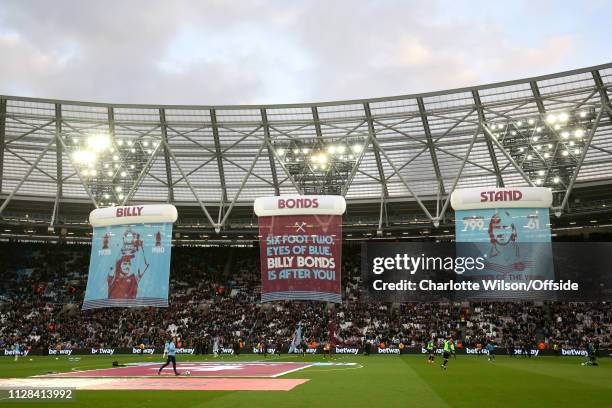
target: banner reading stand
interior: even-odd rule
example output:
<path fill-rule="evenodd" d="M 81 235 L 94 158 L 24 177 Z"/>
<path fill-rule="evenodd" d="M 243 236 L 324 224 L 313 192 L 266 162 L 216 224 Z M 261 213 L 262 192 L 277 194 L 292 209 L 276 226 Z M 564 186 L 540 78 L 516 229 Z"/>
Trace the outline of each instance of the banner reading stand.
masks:
<path fill-rule="evenodd" d="M 255 199 L 254 210 L 259 219 L 260 250 L 262 286 L 261 301 L 266 302 L 281 300 L 318 300 L 338 303 L 342 301 L 341 279 L 342 231 L 342 215 L 347 207 L 343 196 L 322 195 L 302 196 L 286 196 L 263 197 Z"/>
<path fill-rule="evenodd" d="M 92 246 L 88 279 L 83 308 L 88 309 L 106 307 L 138 307 L 143 306 L 168 307 L 168 299 L 172 230 L 172 224 L 177 220 L 177 211 L 174 206 L 165 204 L 134 206 L 112 207 L 97 209 L 91 212 L 89 219 L 93 229 Z"/>
<path fill-rule="evenodd" d="M 457 256 L 468 257 L 482 257 L 486 258 L 485 269 L 466 273 L 460 277 L 467 280 L 499 280 L 505 282 L 525 282 L 536 279 L 554 279 L 554 270 L 552 254 L 549 209 L 552 203 L 552 193 L 549 188 L 533 187 L 521 187 L 519 188 L 472 188 L 455 190 L 451 196 L 451 204 L 455 211 L 455 223 Z M 509 298 L 527 300 L 537 300 L 544 296 L 551 300 L 550 294 L 544 295 L 538 292 L 520 292 L 489 290 L 476 294 L 470 294 L 472 298 L 507 300 Z"/>

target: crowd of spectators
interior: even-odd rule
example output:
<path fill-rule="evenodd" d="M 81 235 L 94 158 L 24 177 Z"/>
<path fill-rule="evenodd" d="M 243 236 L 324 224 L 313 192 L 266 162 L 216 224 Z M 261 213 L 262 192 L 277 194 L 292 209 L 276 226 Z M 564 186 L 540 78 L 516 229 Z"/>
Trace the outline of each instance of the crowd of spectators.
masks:
<path fill-rule="evenodd" d="M 260 289 L 258 248 L 197 248 L 179 247 L 173 249 L 169 302 L 169 308 L 124 308 L 81 310 L 87 277 L 90 246 L 1 243 L 0 248 L 0 265 L 4 278 L 0 287 L 0 348 L 9 347 L 17 342 L 35 348 L 135 347 L 140 344 L 161 346 L 170 333 L 179 337 L 183 346 L 209 351 L 213 343 L 232 345 L 240 341 L 255 344 L 261 341 L 287 347 L 296 328 L 301 325 L 304 341 L 320 343 L 329 340 L 341 345 L 386 344 L 402 344 L 408 347 L 420 347 L 432 337 L 457 339 L 466 347 L 493 341 L 503 347 L 522 347 L 538 343 L 551 347 L 581 347 L 587 339 L 593 339 L 603 348 L 612 348 L 612 307 L 604 303 L 515 302 L 461 303 L 386 303 L 361 301 L 359 259 L 357 249 L 347 249 L 343 264 L 343 302 L 339 304 L 291 301 L 262 304 L 258 302 Z"/>

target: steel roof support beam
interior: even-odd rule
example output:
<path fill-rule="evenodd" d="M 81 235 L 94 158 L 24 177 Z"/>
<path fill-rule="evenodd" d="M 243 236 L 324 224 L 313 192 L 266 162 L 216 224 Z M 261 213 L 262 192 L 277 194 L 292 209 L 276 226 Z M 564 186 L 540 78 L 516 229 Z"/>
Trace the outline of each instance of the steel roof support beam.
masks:
<path fill-rule="evenodd" d="M 145 164 L 142 168 L 137 178 L 132 185 L 129 191 L 125 196 L 120 205 L 125 205 L 130 201 L 142 182 L 142 181 L 150 169 L 157 156 L 158 151 L 163 147 L 161 143 L 157 145 Z"/>
<path fill-rule="evenodd" d="M 554 149 L 552 156 L 552 160 L 547 164 L 545 159 L 536 149 L 534 151 L 538 157 L 546 166 L 546 171 L 541 182 L 545 183 L 548 178 L 553 165 L 553 162 L 556 156 L 560 142 L 558 136 L 555 142 Z M 529 83 L 537 105 L 538 111 L 543 118 L 546 113 L 546 111 L 537 82 L 533 81 Z M 550 126 L 546 120 L 543 120 L 546 127 L 553 133 L 557 134 L 554 128 Z M 531 140 L 534 134 L 528 138 Z"/>
<path fill-rule="evenodd" d="M 55 106 L 55 130 L 56 164 L 56 197 L 50 223 L 50 228 L 53 228 L 55 221 L 56 215 L 59 211 L 60 200 L 63 195 L 63 151 L 61 142 L 57 141 L 62 137 L 62 106 L 58 102 Z"/>
<path fill-rule="evenodd" d="M 50 221 L 48 229 L 49 232 L 53 232 L 56 218 L 59 210 L 59 202 L 60 198 L 57 194 L 54 201 L 54 204 Z"/>
<path fill-rule="evenodd" d="M 166 173 L 167 195 L 167 199 L 169 203 L 174 203 L 174 196 L 173 181 L 171 164 L 169 155 L 166 147 L 168 140 L 168 132 L 167 134 L 168 127 L 166 122 L 165 109 L 160 107 L 159 112 L 161 127 L 161 135 L 162 143 L 164 147 L 164 158 Z"/>
<path fill-rule="evenodd" d="M 221 186 L 222 194 L 221 193 L 222 200 L 219 207 L 219 215 L 223 210 L 224 206 L 228 199 L 227 194 L 226 182 L 224 172 L 223 162 L 220 144 L 219 136 L 219 132 L 217 122 L 216 113 L 215 109 L 211 109 L 210 114 L 214 143 L 216 154 L 218 170 L 219 177 Z"/>
<path fill-rule="evenodd" d="M 323 144 L 323 138 L 320 121 L 318 113 L 318 110 L 316 106 L 312 106 L 311 109 L 315 130 L 317 137 L 317 141 L 321 144 Z"/>
<path fill-rule="evenodd" d="M 497 187 L 503 187 L 505 186 L 501 170 L 500 170 L 499 166 L 493 146 L 489 138 L 485 137 L 485 140 L 487 148 L 496 178 L 497 183 Z M 476 107 L 476 109 L 481 127 L 486 128 L 484 112 L 481 100 L 479 94 L 478 90 L 473 90 L 472 94 Z"/>
<path fill-rule="evenodd" d="M 23 138 L 40 130 L 42 130 L 46 131 L 46 133 L 52 134 L 52 132 L 45 129 L 43 129 L 55 122 L 55 119 L 50 120 L 41 125 L 35 126 L 31 124 L 18 119 L 13 118 L 13 120 L 30 127 L 33 128 L 17 137 L 13 138 L 8 142 L 6 142 L 7 145 L 11 143 L 15 142 Z"/>
<path fill-rule="evenodd" d="M 593 78 L 600 96 L 600 98 L 603 104 L 608 107 L 610 106 L 610 100 L 600 74 L 596 69 L 592 73 Z M 612 120 L 612 114 L 608 108 L 607 115 L 611 122 Z"/>
<path fill-rule="evenodd" d="M 427 114 L 425 107 L 424 102 L 422 97 L 418 97 L 417 102 L 419 109 L 422 124 L 426 138 L 429 149 L 430 155 L 434 169 L 441 193 L 445 195 L 443 180 L 440 169 L 439 164 L 433 142 L 431 132 L 428 121 Z"/>
<path fill-rule="evenodd" d="M 186 172 L 186 176 L 191 176 L 189 175 L 193 174 L 214 160 L 216 160 L 216 157 L 212 156 L 192 170 L 187 173 Z M 173 185 L 175 185 L 179 183 L 183 180 L 183 177 L 179 177 L 176 181 L 174 181 Z"/>
<path fill-rule="evenodd" d="M 384 192 L 383 188 L 384 184 L 381 184 L 381 198 L 380 202 L 379 219 L 378 225 L 377 234 L 382 234 L 382 230 L 383 216 L 385 208 L 385 199 Z"/>
<path fill-rule="evenodd" d="M 86 182 L 82 177 L 80 171 L 78 171 L 78 166 L 76 166 L 72 160 L 71 156 L 69 155 L 72 165 L 75 170 L 75 172 L 79 179 L 83 187 L 95 208 L 99 207 L 97 202 L 95 198 L 91 192 Z M 63 150 L 69 150 L 66 145 L 63 138 L 59 137 L 53 141 L 59 142 Z M 34 163 L 35 166 L 38 163 Z"/>
<path fill-rule="evenodd" d="M 280 165 L 284 172 L 286 176 L 290 181 L 296 190 L 299 195 L 303 194 L 303 191 L 286 167 L 284 163 L 282 158 L 279 156 L 271 142 L 271 140 L 264 139 L 264 143 L 268 146 L 268 151 L 273 153 L 273 155 L 276 160 Z"/>
<path fill-rule="evenodd" d="M 466 152 L 465 157 L 460 166 L 460 168 L 454 180 L 452 187 L 436 220 L 439 226 L 439 220 L 443 218 L 446 212 L 451 199 L 451 195 L 454 191 L 457 185 L 471 151 L 480 131 L 482 126 L 478 126 L 470 143 Z"/>
<path fill-rule="evenodd" d="M 191 183 L 188 178 L 187 178 L 174 153 L 166 140 L 162 139 L 162 144 L 164 145 L 165 151 L 169 154 L 182 177 L 185 181 L 195 198 L 197 200 L 205 215 L 212 227 L 216 228 L 217 225 L 212 218 L 206 207 L 193 187 Z"/>
<path fill-rule="evenodd" d="M 562 211 L 566 208 L 569 198 L 570 194 L 572 193 L 573 187 L 579 173 L 588 151 L 593 138 L 594 134 L 597 129 L 606 106 L 602 97 L 602 104 L 597 115 L 594 123 L 592 127 L 589 131 L 585 143 L 583 150 L 576 164 L 575 168 L 564 196 L 561 204 L 555 211 L 556 215 L 560 216 Z"/>
<path fill-rule="evenodd" d="M 528 186 L 534 187 L 535 185 L 522 168 L 506 150 L 493 135 L 490 131 L 487 126 L 483 124 L 482 128 L 487 138 L 503 153 L 506 158 L 519 173 L 524 180 L 530 185 Z"/>
<path fill-rule="evenodd" d="M 530 84 L 531 89 L 534 97 L 535 98 L 535 102 L 539 112 L 542 114 L 545 113 L 546 109 L 545 109 L 539 89 L 537 84 L 535 81 L 531 81 Z"/>
<path fill-rule="evenodd" d="M 397 167 L 391 160 L 383 148 L 382 148 L 377 140 L 372 138 L 371 140 L 375 148 L 376 148 L 380 151 L 394 171 L 398 176 L 404 185 L 428 218 L 433 221 L 435 226 L 437 227 L 436 223 L 438 219 L 434 220 L 434 219 L 419 197 L 414 193 L 409 184 L 402 175 Z"/>
<path fill-rule="evenodd" d="M 36 167 L 46 153 L 55 142 L 53 137 L 46 145 L 39 155 L 37 157 L 35 161 L 31 164 L 29 168 L 25 174 L 20 180 L 17 185 L 16 185 L 0 207 L 0 214 L 1 214 L 14 196 L 19 190 L 30 175 Z"/>
<path fill-rule="evenodd" d="M 229 206 L 223 218 L 217 226 L 216 229 L 217 234 L 225 224 L 242 191 L 252 173 L 264 147 L 268 144 L 264 141 L 260 146 L 256 155 L 247 173 L 244 177 L 241 184 Z"/>
<path fill-rule="evenodd" d="M 4 162 L 5 142 L 6 132 L 6 123 L 7 103 L 7 99 L 0 99 L 0 192 L 2 189 L 3 174 Z"/>
<path fill-rule="evenodd" d="M 365 155 L 365 153 L 369 147 L 375 140 L 372 133 L 368 132 L 367 138 L 355 163 L 352 170 L 347 179 L 346 182 L 341 191 L 341 196 L 346 196 L 351 185 L 355 175 L 361 164 L 362 160 Z M 373 145 L 372 146 L 375 151 L 376 147 Z"/>
<path fill-rule="evenodd" d="M 379 151 L 377 149 L 373 149 L 374 154 L 381 184 L 381 190 L 382 196 L 381 198 L 383 201 L 389 197 L 387 186 L 385 180 L 384 170 L 382 164 Z M 371 138 L 374 139 L 376 138 L 376 133 L 374 124 L 369 103 L 364 103 L 363 105 L 366 117 L 366 121 L 368 126 L 368 132 Z M 381 221 L 382 219 L 382 211 L 381 213 Z"/>
<path fill-rule="evenodd" d="M 270 130 L 268 121 L 267 112 L 265 108 L 261 108 L 260 112 L 262 120 L 264 136 L 265 142 L 267 146 L 268 156 L 273 183 L 276 197 L 280 195 L 280 190 L 276 168 L 274 158 L 274 154 L 271 150 L 270 144 L 271 146 Z"/>

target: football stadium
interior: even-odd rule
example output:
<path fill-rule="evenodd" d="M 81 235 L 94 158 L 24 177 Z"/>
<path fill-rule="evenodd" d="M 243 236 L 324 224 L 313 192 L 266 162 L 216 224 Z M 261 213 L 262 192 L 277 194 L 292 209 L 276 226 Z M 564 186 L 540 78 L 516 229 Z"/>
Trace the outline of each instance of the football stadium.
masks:
<path fill-rule="evenodd" d="M 120 105 L 0 96 L 2 280 L 0 385 L 5 399 L 63 404 L 69 398 L 84 406 L 193 406 L 331 406 L 342 400 L 342 406 L 608 406 L 612 392 L 612 321 L 609 242 L 612 237 L 612 63 L 544 76 L 449 91 L 386 98 L 294 105 L 230 106 Z M 551 276 L 587 288 L 574 293 L 560 281 L 554 291 L 530 291 L 515 284 L 510 290 L 467 291 L 469 264 L 451 256 L 457 285 L 445 285 L 435 259 L 449 254 L 470 254 L 467 242 L 484 256 L 483 271 L 502 283 L 535 282 Z M 410 278 L 426 272 L 429 280 L 410 289 Z"/>
<path fill-rule="evenodd" d="M 395 2 L 373 2 L 366 7 L 303 2 L 285 9 L 267 1 L 230 7 L 222 2 L 178 3 L 160 9 L 156 2 L 118 4 L 54 2 L 53 7 L 6 1 L 0 5 L 0 290 L 0 403 L 34 406 L 139 407 L 612 407 L 612 62 L 594 66 L 582 53 L 566 53 L 565 37 L 540 45 L 524 13 L 523 36 L 534 37 L 533 45 L 522 49 L 519 37 L 504 43 L 485 12 L 483 25 L 453 26 L 457 50 L 467 48 L 462 32 L 473 30 L 480 37 L 474 55 L 492 56 L 490 47 L 509 54 L 505 62 L 470 60 L 470 74 L 452 68 L 459 57 L 418 37 L 421 29 L 435 42 L 449 43 L 446 19 L 422 4 L 422 13 Z M 283 103 L 299 89 L 314 90 L 317 80 L 304 74 L 317 65 L 316 50 L 333 74 L 316 71 L 334 98 L 319 89 L 320 102 Z M 405 71 L 432 89 L 411 91 L 401 79 Z M 605 12 L 585 25 L 583 10 L 575 10 L 584 31 L 592 34 Z M 322 46 L 301 54 L 293 33 L 306 34 L 304 44 Z M 275 78 L 265 90 L 254 85 L 260 70 Z M 405 33 L 412 33 L 400 51 L 384 56 Z M 458 21 L 470 21 L 450 1 L 448 14 Z M 556 52 L 584 62 L 569 66 L 558 63 Z M 226 94 L 246 104 L 219 104 L 214 99 Z M 388 44 L 371 46 L 372 26 Z M 201 75 L 188 73 L 199 57 L 205 61 Z M 230 10 L 240 15 L 238 29 L 224 16 Z M 500 81 L 478 73 L 484 70 L 510 76 Z M 370 97 L 378 89 L 398 89 L 387 97 Z M 186 82 L 206 105 L 194 104 Z M 285 28 L 286 36 L 262 28 L 266 25 Z M 366 99 L 351 99 L 345 89 L 356 90 Z M 160 58 L 172 33 L 170 57 Z M 529 4 L 537 17 L 542 4 Z M 254 46 L 256 55 L 244 51 L 243 45 Z M 288 80 L 297 66 L 299 81 Z M 535 65 L 559 69 L 531 71 Z M 142 78 L 142 94 L 133 91 Z M 277 104 L 256 102 L 271 97 Z"/>

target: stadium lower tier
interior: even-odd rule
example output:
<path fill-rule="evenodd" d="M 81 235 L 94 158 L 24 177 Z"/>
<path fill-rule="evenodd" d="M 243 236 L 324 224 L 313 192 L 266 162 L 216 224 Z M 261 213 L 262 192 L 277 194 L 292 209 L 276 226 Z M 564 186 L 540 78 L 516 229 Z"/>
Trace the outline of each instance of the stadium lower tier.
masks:
<path fill-rule="evenodd" d="M 286 350 L 296 328 L 302 327 L 302 338 L 307 347 L 316 347 L 328 341 L 335 345 L 365 348 L 377 346 L 419 348 L 431 338 L 454 338 L 466 347 L 476 347 L 493 339 L 498 346 L 510 349 L 530 349 L 553 350 L 581 348 L 591 339 L 602 348 L 610 348 L 612 336 L 612 311 L 609 304 L 578 303 L 570 304 L 555 303 L 425 304 L 389 304 L 349 301 L 336 305 L 308 302 L 280 302 L 262 305 L 230 295 L 220 295 L 213 300 L 171 303 L 169 308 L 111 309 L 81 312 L 79 304 L 27 304 L 5 300 L 0 307 L 0 348 L 8 349 L 17 343 L 34 350 L 136 348 L 142 346 L 160 349 L 170 333 L 179 338 L 181 348 L 193 349 L 200 353 L 212 352 L 214 345 L 236 349 L 240 343 L 249 350 L 261 342 L 278 349 Z"/>
<path fill-rule="evenodd" d="M 342 266 L 343 284 L 343 302 L 335 305 L 317 302 L 286 302 L 260 303 L 259 257 L 257 248 L 177 248 L 173 251 L 169 308 L 119 308 L 81 311 L 87 274 L 90 248 L 86 246 L 1 243 L 0 248 L 0 266 L 5 276 L 0 285 L 0 348 L 9 351 L 18 343 L 25 348 L 43 353 L 49 350 L 133 349 L 140 346 L 161 349 L 169 334 L 179 337 L 180 347 L 211 352 L 214 344 L 229 348 L 243 343 L 245 351 L 261 342 L 285 349 L 298 326 L 302 328 L 302 340 L 308 347 L 329 341 L 338 347 L 378 348 L 383 342 L 386 348 L 403 346 L 417 350 L 433 337 L 439 339 L 453 337 L 467 349 L 493 340 L 499 348 L 556 350 L 581 348 L 590 340 L 603 349 L 612 348 L 612 306 L 608 303 L 590 303 L 526 302 L 397 304 L 365 302 L 360 296 L 359 248 L 344 248 L 345 255 Z"/>

